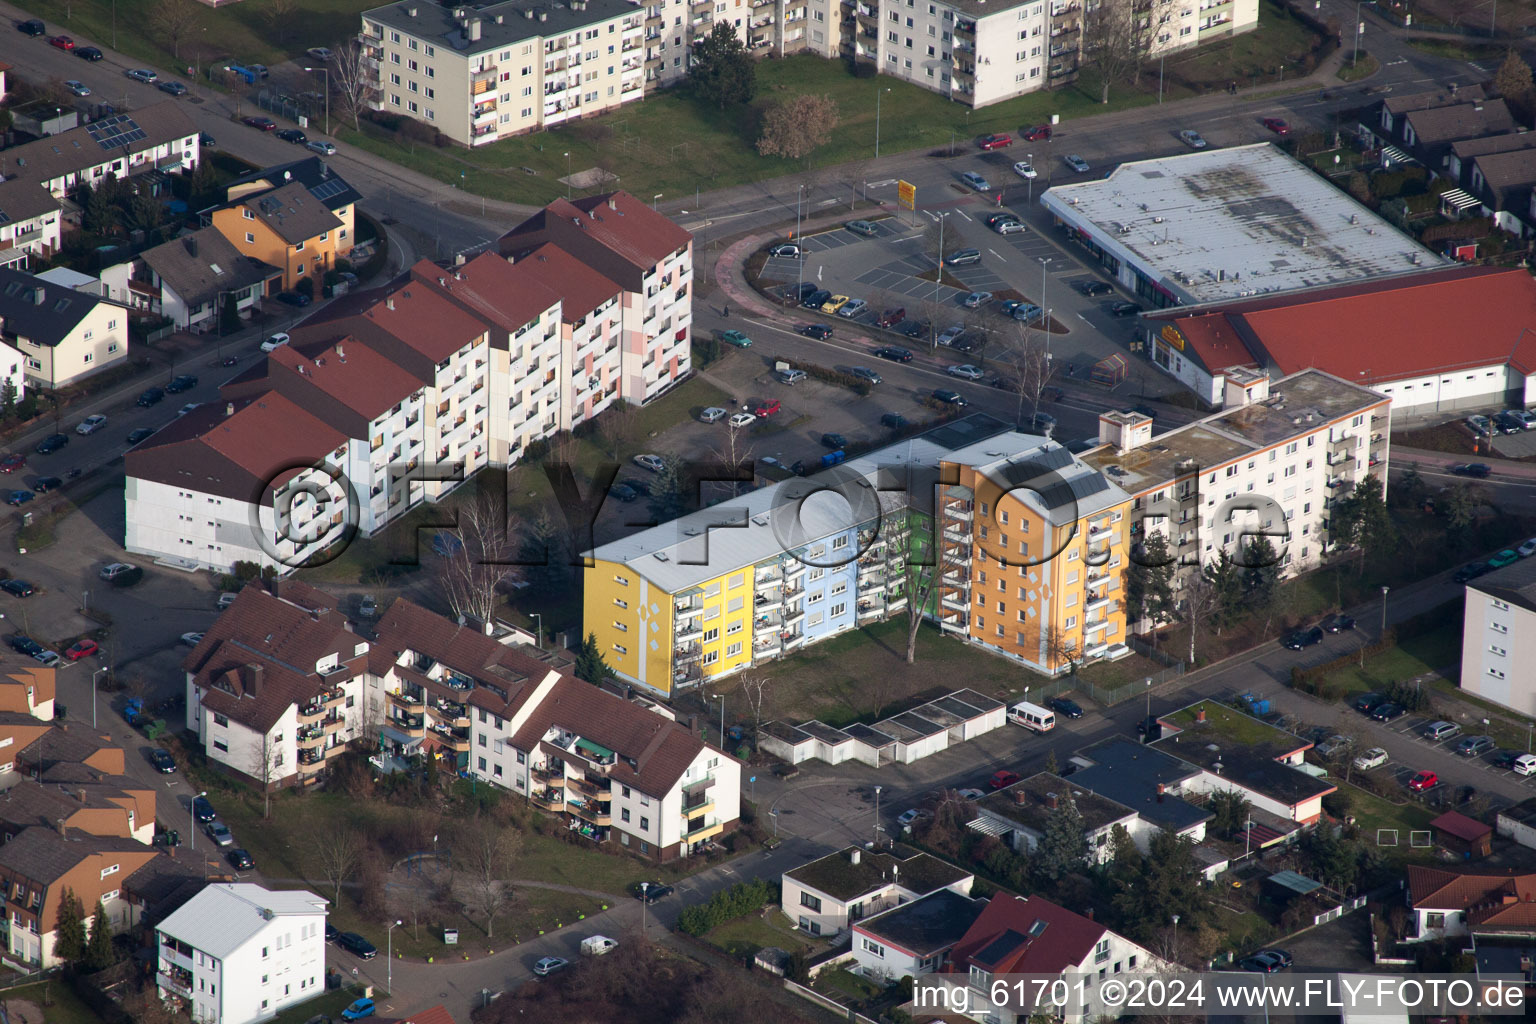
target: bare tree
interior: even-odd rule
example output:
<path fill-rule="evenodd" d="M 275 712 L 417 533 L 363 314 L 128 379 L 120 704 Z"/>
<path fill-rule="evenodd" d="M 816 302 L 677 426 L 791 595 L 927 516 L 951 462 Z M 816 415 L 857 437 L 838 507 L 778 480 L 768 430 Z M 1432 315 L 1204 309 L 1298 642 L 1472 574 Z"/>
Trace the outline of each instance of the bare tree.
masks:
<path fill-rule="evenodd" d="M 310 851 L 323 879 L 333 887 L 333 906 L 339 906 L 342 887 L 349 880 L 359 864 L 363 853 L 362 839 L 354 827 L 343 821 L 334 821 L 324 828 L 315 830 L 310 837 Z"/>
<path fill-rule="evenodd" d="M 1178 607 L 1189 627 L 1188 669 L 1193 670 L 1196 664 L 1198 630 L 1200 623 L 1208 617 L 1220 600 L 1219 589 L 1197 568 L 1184 574 L 1179 592 Z"/>
<path fill-rule="evenodd" d="M 352 120 L 355 130 L 360 130 L 360 117 L 379 92 L 372 82 L 372 71 L 368 62 L 366 49 L 358 39 L 352 38 L 336 47 L 330 65 L 330 83 L 339 96 L 339 108 Z"/>
<path fill-rule="evenodd" d="M 479 815 L 456 830 L 453 848 L 455 864 L 463 867 L 467 876 L 467 892 L 474 909 L 485 916 L 487 938 L 494 937 L 494 920 L 511 899 L 512 890 L 506 882 L 521 849 L 522 837 L 520 833 L 485 815 Z"/>
<path fill-rule="evenodd" d="M 150 15 L 150 27 L 163 37 L 169 45 L 174 57 L 180 59 L 179 47 L 197 28 L 202 16 L 202 7 L 194 0 L 158 0 Z"/>
<path fill-rule="evenodd" d="M 1021 322 L 1017 327 L 1017 338 L 1010 354 L 1012 370 L 1009 376 L 1009 383 L 1018 396 L 1017 423 L 1022 426 L 1024 422 L 1022 413 L 1026 402 L 1030 403 L 1032 419 L 1039 414 L 1041 401 L 1055 374 L 1045 335 L 1033 331 Z"/>
<path fill-rule="evenodd" d="M 740 676 L 741 691 L 753 715 L 754 721 L 754 735 L 761 730 L 764 709 L 772 694 L 772 678 L 759 670 L 748 670 Z"/>
<path fill-rule="evenodd" d="M 839 116 L 837 104 L 827 95 L 800 94 L 772 105 L 764 114 L 757 149 L 761 155 L 782 157 L 809 162 L 811 154 L 828 140 L 837 126 Z"/>
<path fill-rule="evenodd" d="M 392 917 L 410 922 L 414 939 L 420 939 L 419 926 L 422 919 L 429 916 L 436 908 L 437 894 L 434 886 L 418 881 L 410 884 L 387 886 L 388 912 Z"/>
<path fill-rule="evenodd" d="M 1143 55 L 1143 34 L 1138 27 L 1139 12 L 1134 10 L 1135 4 L 1099 0 L 1098 4 L 1085 12 L 1082 25 L 1082 60 L 1092 65 L 1100 75 L 1101 103 L 1108 104 L 1112 85 L 1130 80 L 1139 70 Z"/>
<path fill-rule="evenodd" d="M 270 733 L 262 736 L 258 743 L 250 750 L 250 775 L 261 785 L 264 803 L 263 818 L 270 819 L 271 792 L 274 786 L 287 776 L 284 762 L 285 756 L 283 746 L 274 740 Z"/>
<path fill-rule="evenodd" d="M 502 495 L 479 494 L 456 507 L 457 528 L 452 533 L 457 542 L 449 553 L 440 555 L 435 577 L 453 614 L 462 622 L 473 621 L 485 626 L 493 621 L 499 588 L 516 575 L 513 565 L 517 553 L 511 549 L 509 533 L 512 529 Z"/>
<path fill-rule="evenodd" d="M 751 465 L 753 458 L 753 446 L 748 435 L 750 427 L 738 428 L 729 426 L 721 444 L 706 446 L 728 473 L 745 464 Z M 746 481 L 726 480 L 711 481 L 712 488 L 723 488 L 731 498 L 735 498 Z"/>
<path fill-rule="evenodd" d="M 297 7 L 297 0 L 269 0 L 262 12 L 262 19 L 267 22 L 269 31 L 280 45 L 286 37 Z"/>

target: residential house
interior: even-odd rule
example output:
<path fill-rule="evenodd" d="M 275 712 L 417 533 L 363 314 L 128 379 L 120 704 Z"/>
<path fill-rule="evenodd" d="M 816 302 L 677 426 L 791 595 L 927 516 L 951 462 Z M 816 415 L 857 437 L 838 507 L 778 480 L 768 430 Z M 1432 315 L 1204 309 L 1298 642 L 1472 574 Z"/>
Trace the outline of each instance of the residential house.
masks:
<path fill-rule="evenodd" d="M 56 670 L 38 665 L 19 665 L 0 668 L 0 712 L 13 712 L 23 714 L 44 722 L 53 720 L 56 689 Z"/>
<path fill-rule="evenodd" d="M 622 288 L 618 378 L 619 397 L 638 406 L 653 400 L 691 373 L 692 281 L 692 235 L 630 194 L 622 191 L 573 200 L 556 200 L 498 239 L 499 251 L 517 264 L 546 242 L 562 248 L 587 267 Z M 590 373 L 598 360 L 595 355 L 572 367 L 572 373 Z"/>
<path fill-rule="evenodd" d="M 88 918 L 98 901 L 102 903 L 115 931 L 136 924 L 142 904 L 131 890 L 143 871 L 143 878 L 154 874 L 154 862 L 167 858 L 151 847 L 130 839 L 97 837 L 75 832 L 64 835 L 55 827 L 28 827 L 0 846 L 0 883 L 5 895 L 5 946 L 11 958 L 34 968 L 51 968 L 59 962 L 54 952 L 59 912 L 66 889 L 79 899 Z"/>
<path fill-rule="evenodd" d="M 1536 568 L 1531 559 L 1524 559 L 1471 581 L 1465 586 L 1460 685 L 1469 693 L 1524 714 L 1536 713 Z"/>
<path fill-rule="evenodd" d="M 1426 941 L 1474 935 L 1536 935 L 1536 874 L 1514 871 L 1456 871 L 1432 866 L 1408 865 L 1406 900 L 1412 914 L 1412 931 L 1409 941 Z"/>
<path fill-rule="evenodd" d="M 1133 809 L 1138 818 L 1129 832 L 1144 853 L 1157 830 L 1167 830 L 1195 844 L 1204 841 L 1207 823 L 1213 814 L 1201 804 L 1183 797 L 1186 787 L 1192 788 L 1203 774 L 1201 769 L 1178 758 L 1125 737 L 1112 737 L 1077 752 L 1074 761 L 1087 765 L 1071 775 L 1072 786 Z"/>
<path fill-rule="evenodd" d="M 855 845 L 784 872 L 781 887 L 781 911 L 810 935 L 835 936 L 853 923 L 944 889 L 968 897 L 975 877 L 969 872 L 920 851 L 896 843 L 888 849 L 871 850 Z"/>
<path fill-rule="evenodd" d="M 7 842 L 28 828 L 58 829 L 66 836 L 79 833 L 99 837 L 114 837 L 149 844 L 154 832 L 154 793 L 152 789 L 141 790 L 136 794 L 120 789 L 114 794 L 105 793 L 102 786 L 69 786 L 55 783 L 44 784 L 22 779 L 0 792 L 0 834 Z M 140 813 L 146 803 L 148 812 L 146 817 Z"/>
<path fill-rule="evenodd" d="M 1528 236 L 1533 231 L 1529 218 L 1533 195 L 1532 185 L 1536 183 L 1536 149 L 1525 148 L 1480 155 L 1473 158 L 1468 191 L 1481 202 L 1480 214 L 1492 217 L 1496 227 L 1522 238 Z"/>
<path fill-rule="evenodd" d="M 1449 103 L 1407 112 L 1402 115 L 1402 144 L 1409 154 L 1437 174 L 1446 168 L 1452 145 L 1458 141 L 1515 132 L 1518 123 L 1502 98 Z"/>
<path fill-rule="evenodd" d="M 208 1024 L 255 1024 L 325 992 L 327 900 L 307 890 L 274 891 L 251 883 L 225 883 L 209 885 L 156 926 L 157 967 L 155 979 L 160 998 L 181 1003 L 194 1020 Z"/>
<path fill-rule="evenodd" d="M 346 259 L 356 242 L 355 219 L 356 206 L 364 197 L 319 156 L 308 156 L 295 161 L 267 167 L 236 178 L 226 188 L 226 198 L 230 202 L 258 197 L 293 183 L 301 184 L 342 223 L 335 236 L 336 259 Z"/>
<path fill-rule="evenodd" d="M 134 308 L 171 318 L 179 329 L 201 333 L 221 330 L 223 312 L 227 303 L 233 299 L 237 312 L 249 315 L 274 281 L 281 279 L 281 270 L 243 254 L 214 227 L 206 227 L 145 250 L 134 259 L 102 272 L 112 297 Z"/>
<path fill-rule="evenodd" d="M 126 358 L 129 343 L 127 310 L 122 306 L 61 286 L 49 283 L 23 271 L 0 268 L 0 340 L 23 356 L 22 372 L 29 386 L 56 389 L 112 366 Z M 0 353 L 0 364 L 6 362 Z"/>
<path fill-rule="evenodd" d="M 46 256 L 57 250 L 61 241 L 62 219 L 60 201 L 36 181 L 23 178 L 0 180 L 0 250 L 17 249 L 38 256 Z"/>
<path fill-rule="evenodd" d="M 857 971 L 883 985 L 903 979 L 932 974 L 947 963 L 956 944 L 963 940 L 988 905 L 986 900 L 974 899 L 949 889 L 940 890 L 852 923 L 852 950 Z"/>
<path fill-rule="evenodd" d="M 1088 917 L 1068 910 L 1038 894 L 1027 898 L 1000 891 L 984 907 L 964 936 L 954 946 L 948 962 L 934 980 L 949 986 L 969 989 L 966 1004 L 977 1019 L 997 1020 L 1001 1024 L 1019 1024 L 1029 1017 L 1014 1007 L 994 1003 L 993 981 L 1022 975 L 1035 976 L 1071 975 L 1096 980 L 1129 973 L 1171 969 L 1169 965 L 1136 943 Z M 1097 1018 L 1107 1007 L 1097 998 L 1097 986 L 1090 980 L 1080 1009 L 1063 1014 L 1065 1024 L 1077 1024 Z"/>
<path fill-rule="evenodd" d="M 1461 140 L 1453 143 L 1446 163 L 1444 176 L 1453 180 L 1459 188 L 1466 189 L 1471 188 L 1473 163 L 1477 157 L 1518 151 L 1536 147 L 1536 136 L 1529 132 L 1516 132 L 1508 134 L 1497 135 Z"/>
<path fill-rule="evenodd" d="M 350 742 L 371 733 L 364 717 L 368 641 L 355 633 L 330 596 L 296 581 L 285 581 L 270 591 L 250 583 L 206 631 L 202 640 L 183 661 L 187 690 L 187 727 L 213 765 L 265 788 L 311 783 Z"/>
<path fill-rule="evenodd" d="M 29 181 L 44 186 L 57 199 L 64 200 L 80 185 L 98 186 L 109 175 L 121 180 L 150 171 L 179 172 L 194 170 L 200 159 L 199 133 L 180 101 L 169 99 L 125 113 L 111 114 L 84 125 L 0 152 L 0 177 Z"/>
<path fill-rule="evenodd" d="M 1082 819 L 1091 862 L 1100 865 L 1107 863 L 1113 854 L 1111 840 L 1114 828 L 1118 826 L 1134 837 L 1143 831 L 1135 810 L 1054 774 L 1042 772 L 984 797 L 975 804 L 977 815 L 968 825 L 972 830 L 1002 837 L 1015 852 L 1023 854 L 1033 853 L 1045 835 L 1049 818 L 1070 801 Z"/>
<path fill-rule="evenodd" d="M 325 273 L 333 268 L 339 253 L 350 252 L 352 238 L 342 239 L 339 234 L 347 226 L 301 182 L 292 181 L 268 191 L 245 194 L 210 215 L 210 222 L 242 255 L 281 270 L 281 288 L 291 290 L 307 279 L 318 294 Z"/>
<path fill-rule="evenodd" d="M 0 712 L 0 775 L 7 774 L 18 769 L 19 754 L 39 739 L 49 734 L 53 727 L 50 723 L 39 719 L 28 713 L 8 709 Z"/>

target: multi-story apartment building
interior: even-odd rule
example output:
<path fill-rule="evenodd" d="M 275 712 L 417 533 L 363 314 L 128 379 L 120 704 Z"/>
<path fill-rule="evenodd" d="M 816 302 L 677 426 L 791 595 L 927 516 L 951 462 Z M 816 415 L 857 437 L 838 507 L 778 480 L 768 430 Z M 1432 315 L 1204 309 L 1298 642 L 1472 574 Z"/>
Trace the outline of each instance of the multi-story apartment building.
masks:
<path fill-rule="evenodd" d="M 1335 500 L 1348 496 L 1357 482 L 1372 474 L 1386 485 L 1391 401 L 1388 397 L 1317 370 L 1305 370 L 1272 382 L 1262 373 L 1233 370 L 1227 377 L 1224 411 L 1153 437 L 1151 420 L 1138 413 L 1111 412 L 1100 415 L 1100 447 L 1083 454 L 1082 461 L 1116 480 L 1133 497 L 1129 507 L 1132 543 L 1155 531 L 1167 537 L 1169 553 L 1184 565 L 1207 565 L 1223 551 L 1236 558 L 1255 535 L 1268 535 L 1287 574 L 1316 566 L 1328 547 L 1328 512 Z"/>
<path fill-rule="evenodd" d="M 330 596 L 295 581 L 285 581 L 272 593 L 255 584 L 247 586 L 205 633 L 202 640 L 183 662 L 187 692 L 186 725 L 212 763 L 265 787 L 310 783 L 351 740 L 374 733 L 373 724 L 365 721 L 365 681 L 369 642 L 354 632 Z"/>
<path fill-rule="evenodd" d="M 156 927 L 156 986 L 161 999 L 180 999 L 198 1024 L 255 1024 L 325 992 L 325 933 L 327 900 L 306 890 L 272 891 L 251 883 L 209 884 Z"/>
<path fill-rule="evenodd" d="M 1526 715 L 1536 710 L 1536 559 L 1529 557 L 1471 581 L 1465 588 L 1461 689 Z"/>
<path fill-rule="evenodd" d="M 618 401 L 644 405 L 690 374 L 692 251 L 690 234 L 623 192 L 573 203 L 559 201 L 502 239 L 504 254 L 488 253 L 448 270 L 423 260 L 383 289 L 341 297 L 291 331 L 291 341 L 221 388 L 221 401 L 192 411 L 127 453 L 126 547 L 133 552 L 226 571 L 238 560 L 256 561 L 286 570 L 357 531 L 370 536 L 422 501 L 437 501 L 484 466 L 516 463 L 529 443 L 587 421 Z"/>
<path fill-rule="evenodd" d="M 373 108 L 422 121 L 457 143 L 472 146 L 606 112 L 645 95 L 645 10 L 623 0 L 572 0 L 568 3 L 528 0 L 444 7 L 430 0 L 403 0 L 363 12 L 360 38 L 375 92 Z"/>
<path fill-rule="evenodd" d="M 942 429 L 846 462 L 839 478 L 861 481 L 842 510 L 824 508 L 813 495 L 828 486 L 815 478 L 787 480 L 596 548 L 586 573 L 584 624 L 619 676 L 663 694 L 779 657 L 818 640 L 903 611 L 914 592 L 929 597 L 924 612 L 944 630 L 1046 672 L 1064 671 L 1072 661 L 1104 653 L 1124 640 L 1124 612 L 1117 572 L 1124 563 L 1129 495 L 1060 445 L 1041 437 L 1007 431 L 977 442 L 966 430 Z"/>
<path fill-rule="evenodd" d="M 66 199 L 80 185 L 98 186 L 109 174 L 120 181 L 151 171 L 189 171 L 195 169 L 200 159 L 200 133 L 178 100 L 169 99 L 134 110 L 98 118 L 89 124 L 7 149 L 0 159 L 0 176 L 8 180 L 27 180 L 42 185 L 58 200 Z"/>

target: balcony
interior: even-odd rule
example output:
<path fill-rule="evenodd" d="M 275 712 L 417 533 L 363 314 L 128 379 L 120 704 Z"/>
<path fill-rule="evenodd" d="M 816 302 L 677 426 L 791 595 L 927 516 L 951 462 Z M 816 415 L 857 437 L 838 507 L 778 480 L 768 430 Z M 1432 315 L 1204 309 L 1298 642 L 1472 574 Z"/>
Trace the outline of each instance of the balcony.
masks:
<path fill-rule="evenodd" d="M 393 691 L 388 694 L 389 702 L 395 707 L 408 713 L 419 713 L 425 710 L 425 702 L 423 697 L 419 695 L 412 695 L 397 691 Z"/>
<path fill-rule="evenodd" d="M 782 616 L 774 614 L 758 616 L 754 624 L 754 635 L 762 635 L 780 630 L 784 624 Z"/>
<path fill-rule="evenodd" d="M 685 817 L 698 817 L 715 809 L 715 802 L 713 797 L 706 794 L 698 797 L 691 802 L 685 800 L 682 810 Z"/>
<path fill-rule="evenodd" d="M 859 602 L 856 616 L 859 621 L 867 621 L 881 617 L 885 612 L 884 604 L 876 602 Z"/>
<path fill-rule="evenodd" d="M 192 973 L 182 968 L 167 964 L 167 968 L 158 972 L 156 978 L 158 986 L 169 991 L 174 991 L 190 1001 L 193 997 L 192 980 Z"/>
<path fill-rule="evenodd" d="M 675 628 L 674 642 L 680 645 L 699 640 L 703 637 L 702 622 L 693 622 L 685 624 L 681 623 Z"/>
<path fill-rule="evenodd" d="M 700 823 L 694 826 L 691 822 L 688 831 L 684 833 L 683 840 L 688 843 L 703 841 L 723 832 L 723 823 L 716 822 L 714 823 Z"/>
<path fill-rule="evenodd" d="M 539 768 L 532 771 L 533 778 L 551 788 L 564 788 L 567 780 L 563 767 L 557 768 Z"/>
<path fill-rule="evenodd" d="M 531 798 L 533 803 L 544 810 L 553 811 L 565 811 L 565 797 L 562 791 L 546 789 L 534 793 Z"/>
<path fill-rule="evenodd" d="M 608 841 L 609 835 L 609 829 L 596 827 L 576 819 L 569 821 L 570 830 L 596 843 L 604 843 Z"/>
<path fill-rule="evenodd" d="M 1101 609 L 1106 609 L 1110 607 L 1114 604 L 1114 599 L 1106 596 L 1087 602 L 1083 608 L 1086 613 L 1091 614 Z"/>
<path fill-rule="evenodd" d="M 701 603 L 679 603 L 675 605 L 674 611 L 675 619 L 679 621 L 694 616 L 702 614 L 703 609 Z"/>
<path fill-rule="evenodd" d="M 701 666 L 696 662 L 683 668 L 674 670 L 673 685 L 678 687 L 694 685 L 700 682 L 702 677 Z"/>
<path fill-rule="evenodd" d="M 955 502 L 951 501 L 944 506 L 944 515 L 949 518 L 971 521 L 974 515 L 973 509 L 969 502 Z"/>
<path fill-rule="evenodd" d="M 797 632 L 788 632 L 781 635 L 781 648 L 786 651 L 797 648 L 804 643 L 805 639 L 804 634 Z"/>
<path fill-rule="evenodd" d="M 756 613 L 761 614 L 779 610 L 783 605 L 783 599 L 781 596 L 769 595 L 758 596 L 755 602 L 754 609 Z"/>
<path fill-rule="evenodd" d="M 573 814 L 582 820 L 592 825 L 603 827 L 611 825 L 611 813 L 610 806 L 606 803 L 600 803 L 574 799 L 567 796 L 565 809 L 567 813 Z"/>
<path fill-rule="evenodd" d="M 1095 545 L 1108 542 L 1113 537 L 1114 531 L 1110 526 L 1103 526 L 1101 527 L 1090 527 L 1087 538 L 1090 545 Z"/>
<path fill-rule="evenodd" d="M 458 753 L 467 753 L 470 749 L 470 740 L 468 735 L 462 735 L 457 731 L 451 728 L 442 726 L 433 726 L 431 732 L 434 739 L 439 745 Z"/>
<path fill-rule="evenodd" d="M 316 726 L 300 727 L 296 732 L 296 743 L 301 751 L 308 749 L 317 750 L 324 745 L 326 734 L 323 728 Z"/>
<path fill-rule="evenodd" d="M 674 651 L 674 663 L 680 665 L 685 665 L 699 660 L 702 654 L 701 644 L 693 643 L 677 646 Z"/>
<path fill-rule="evenodd" d="M 1097 574 L 1091 573 L 1086 577 L 1086 586 L 1091 589 L 1105 585 L 1109 582 L 1110 578 L 1108 574 L 1102 572 Z"/>
<path fill-rule="evenodd" d="M 775 569 L 770 571 L 757 573 L 755 577 L 755 590 L 759 593 L 780 586 L 783 582 L 783 575 Z"/>
<path fill-rule="evenodd" d="M 1098 620 L 1085 625 L 1084 629 L 1085 635 L 1095 633 L 1106 629 L 1110 624 L 1108 620 Z"/>
<path fill-rule="evenodd" d="M 714 774 L 708 774 L 697 779 L 683 782 L 682 791 L 685 800 L 712 787 L 716 781 Z"/>
<path fill-rule="evenodd" d="M 940 603 L 943 608 L 956 612 L 963 613 L 968 613 L 968 605 L 964 602 L 951 596 L 946 595 L 942 599 Z"/>
<path fill-rule="evenodd" d="M 906 608 L 907 602 L 907 598 L 903 595 L 894 595 L 888 598 L 885 611 L 889 614 L 897 612 Z"/>
<path fill-rule="evenodd" d="M 958 527 L 954 527 L 946 526 L 942 532 L 943 540 L 959 544 L 967 543 L 969 540 L 969 536 L 968 532 Z"/>
<path fill-rule="evenodd" d="M 424 738 L 425 732 L 424 715 L 399 715 L 386 719 L 387 726 L 411 738 Z"/>
<path fill-rule="evenodd" d="M 321 727 L 324 734 L 329 735 L 335 734 L 341 732 L 345 725 L 345 720 L 343 716 L 339 715 L 333 715 L 321 721 Z"/>

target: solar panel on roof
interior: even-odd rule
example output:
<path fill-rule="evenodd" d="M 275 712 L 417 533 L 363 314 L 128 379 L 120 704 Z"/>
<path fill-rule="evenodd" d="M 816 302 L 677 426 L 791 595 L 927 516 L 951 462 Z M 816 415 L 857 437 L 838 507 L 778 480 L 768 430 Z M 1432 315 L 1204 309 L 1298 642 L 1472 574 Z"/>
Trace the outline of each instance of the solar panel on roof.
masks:
<path fill-rule="evenodd" d="M 101 119 L 86 126 L 88 134 L 95 140 L 102 149 L 109 150 L 124 147 L 147 138 L 147 134 L 129 114 L 118 114 Z"/>
<path fill-rule="evenodd" d="M 323 201 L 347 190 L 349 186 L 345 182 L 335 179 L 330 179 L 309 190 L 314 198 Z"/>

